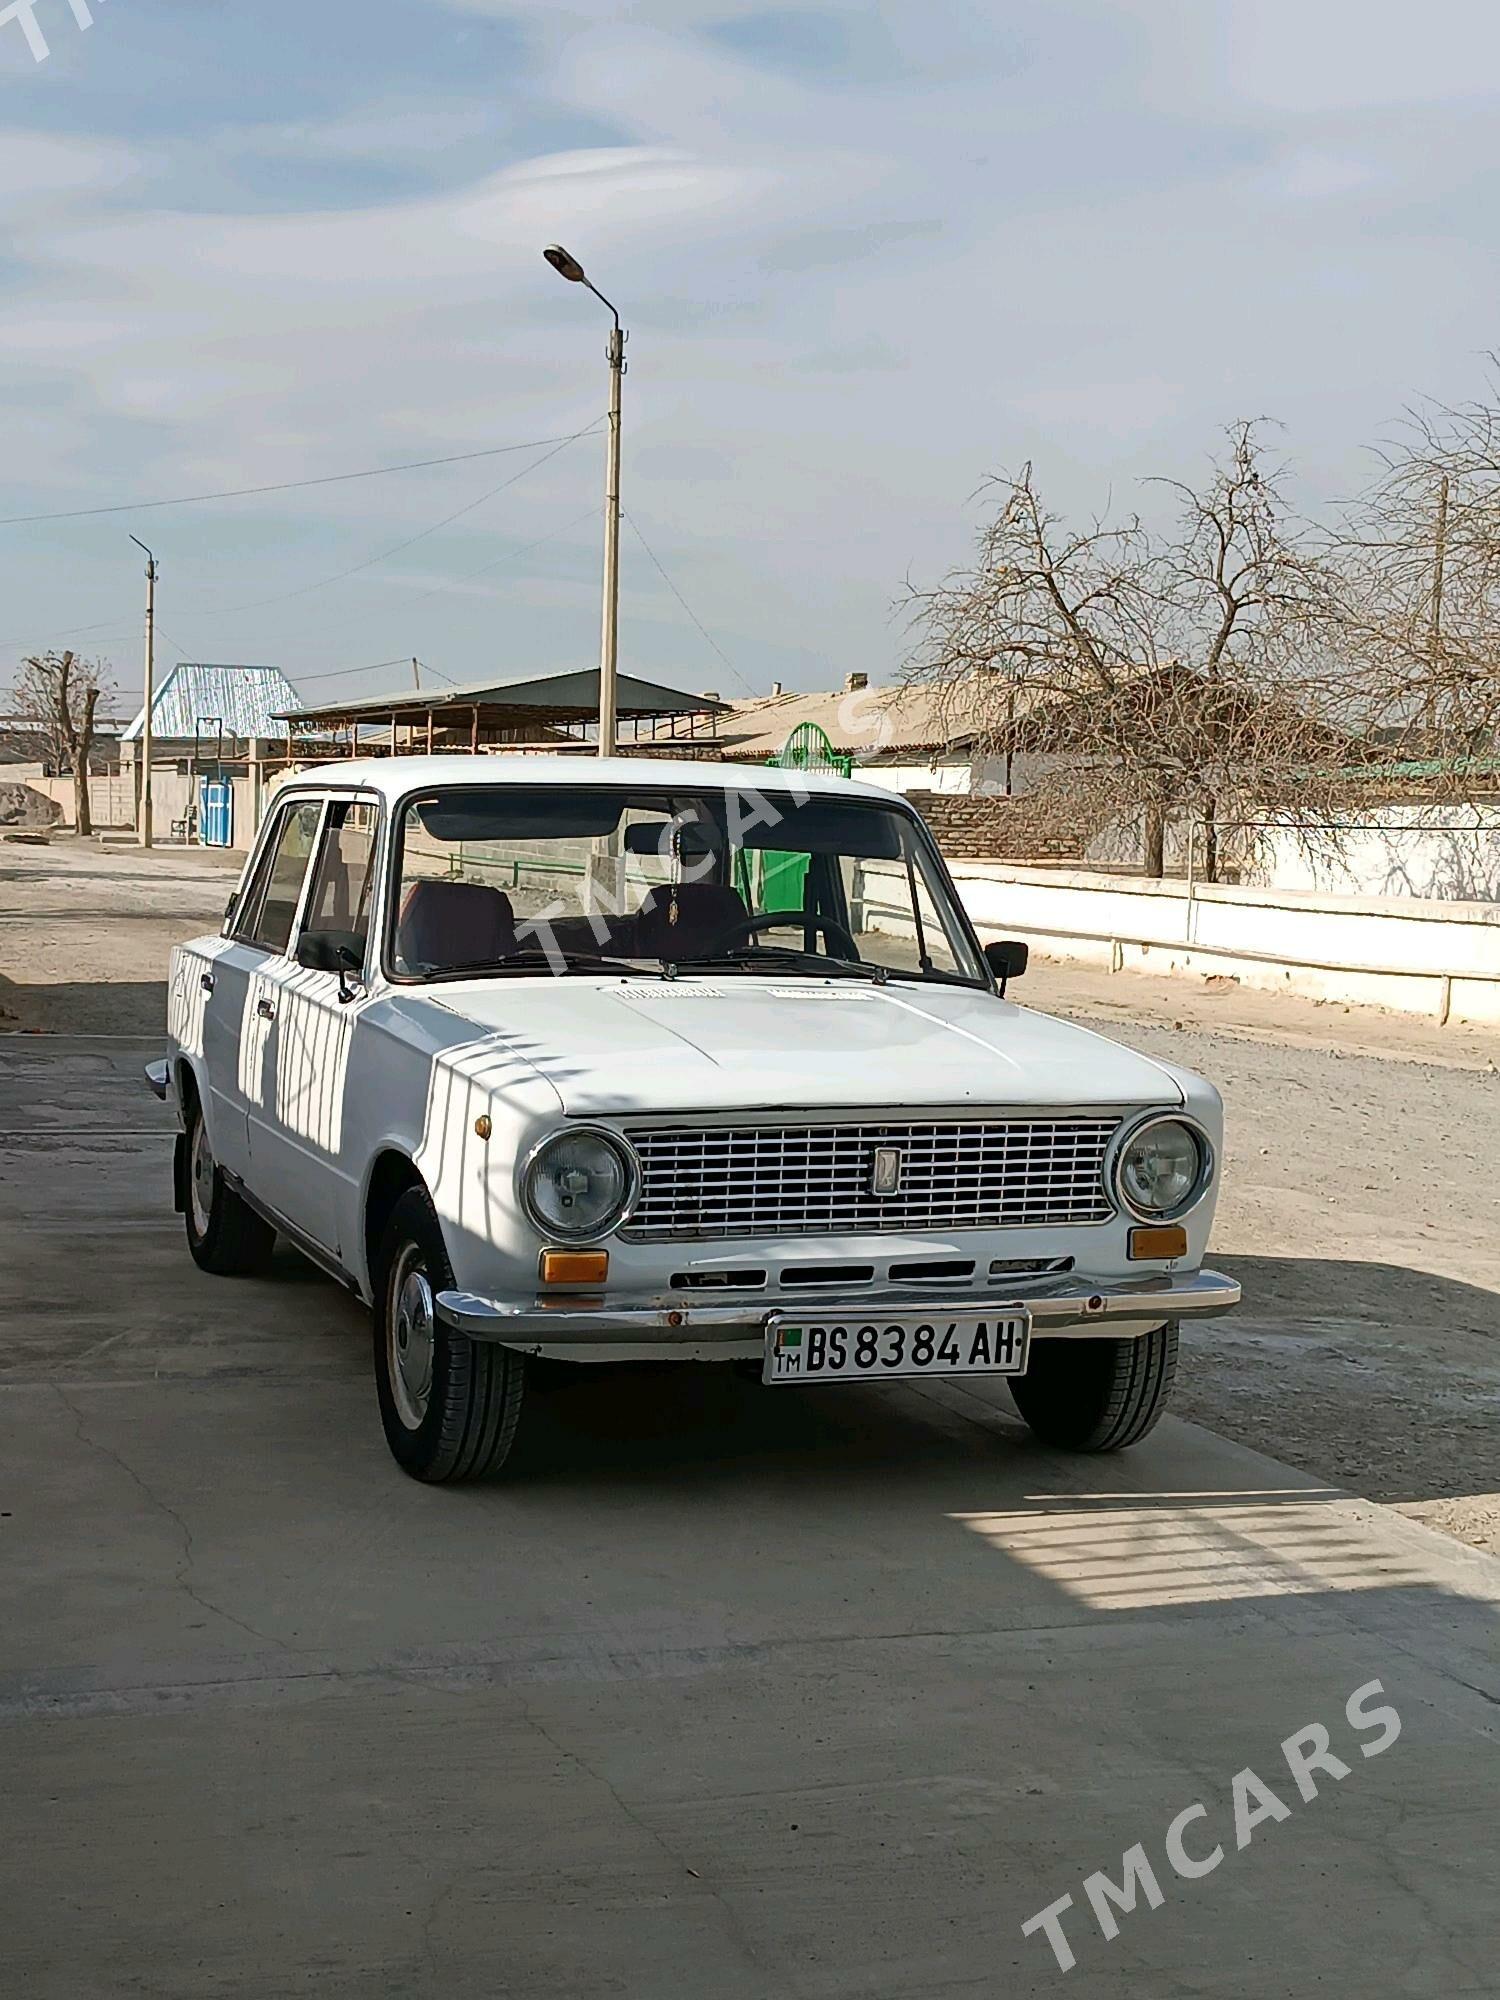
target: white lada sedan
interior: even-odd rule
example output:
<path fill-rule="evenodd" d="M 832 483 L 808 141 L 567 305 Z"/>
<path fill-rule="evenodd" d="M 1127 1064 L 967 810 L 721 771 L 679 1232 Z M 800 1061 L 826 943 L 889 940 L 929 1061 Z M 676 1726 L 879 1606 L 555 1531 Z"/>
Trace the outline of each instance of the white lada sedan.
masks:
<path fill-rule="evenodd" d="M 1002 1374 L 1026 1423 L 1052 1446 L 1107 1452 L 1143 1438 L 1168 1402 L 1182 1318 L 1228 1311 L 1238 1285 L 1202 1267 L 1215 1200 L 1222 1103 L 1203 1079 L 1012 1003 L 1005 986 L 1025 969 L 1025 945 L 977 940 L 927 829 L 900 796 L 835 777 L 687 762 L 492 756 L 351 762 L 305 771 L 277 792 L 221 932 L 178 947 L 171 962 L 168 1056 L 149 1075 L 180 1113 L 175 1192 L 197 1264 L 225 1276 L 257 1270 L 280 1234 L 372 1305 L 374 1377 L 385 1435 L 400 1466 L 427 1482 L 494 1475 L 512 1452 L 534 1357 L 602 1364 L 643 1358 L 751 1363 L 776 1390 Z"/>

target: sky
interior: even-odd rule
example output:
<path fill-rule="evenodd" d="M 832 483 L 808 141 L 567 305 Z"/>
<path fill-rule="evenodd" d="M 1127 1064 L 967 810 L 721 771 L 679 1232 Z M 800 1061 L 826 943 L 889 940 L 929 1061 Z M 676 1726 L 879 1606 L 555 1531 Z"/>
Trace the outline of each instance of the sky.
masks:
<path fill-rule="evenodd" d="M 1498 346 L 1500 8 L 1465 0 L 1133 0 L 860 0 L 854 5 L 739 7 L 726 0 L 103 0 L 32 0 L 44 60 L 0 0 L 0 422 L 0 684 L 26 652 L 68 644 L 109 661 L 125 709 L 141 685 L 142 537 L 159 557 L 158 658 L 274 663 L 315 699 L 407 684 L 409 654 L 455 681 L 566 670 L 597 660 L 607 313 L 542 262 L 546 242 L 566 244 L 629 327 L 624 430 L 621 668 L 724 696 L 892 678 L 910 642 L 900 598 L 967 556 L 987 476 L 1033 461 L 1042 492 L 1065 515 L 1160 506 L 1150 475 L 1196 476 L 1224 426 L 1245 415 L 1277 419 L 1297 503 L 1315 514 L 1368 480 L 1371 449 L 1413 401 L 1480 395 Z M 138 503 L 532 444 L 500 456 L 251 498 L 146 509 Z M 10 517 L 129 505 L 132 510 L 46 523 Z"/>

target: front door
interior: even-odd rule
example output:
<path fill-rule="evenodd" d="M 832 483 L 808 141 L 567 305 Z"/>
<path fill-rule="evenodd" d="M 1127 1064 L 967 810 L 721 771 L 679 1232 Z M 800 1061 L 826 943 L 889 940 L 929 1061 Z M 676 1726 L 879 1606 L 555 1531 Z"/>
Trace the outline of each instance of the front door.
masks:
<path fill-rule="evenodd" d="M 292 968 L 288 953 L 323 810 L 323 798 L 297 797 L 281 805 L 235 915 L 229 947 L 214 964 L 215 984 L 209 1004 L 225 1042 L 222 1055 L 208 1065 L 216 1106 L 223 1105 L 228 1140 L 210 1134 L 219 1162 L 237 1172 L 260 1202 L 281 1212 L 277 1190 L 254 1141 L 263 1105 L 275 1095 L 277 989 L 280 978 Z M 237 1099 L 244 1130 L 243 1142 L 234 1127 L 232 1095 Z"/>
<path fill-rule="evenodd" d="M 248 1167 L 248 1109 L 244 1062 L 247 1008 L 251 974 L 263 955 L 230 938 L 210 956 L 192 962 L 187 976 L 198 983 L 201 998 L 204 1068 L 208 1083 L 207 1126 L 209 1146 L 218 1163 L 243 1179 Z"/>
<path fill-rule="evenodd" d="M 330 799 L 292 952 L 267 961 L 252 981 L 251 1007 L 261 1040 L 263 1086 L 252 1102 L 250 1140 L 255 1190 L 310 1241 L 344 1261 L 346 1218 L 356 1213 L 360 1162 L 344 1148 L 345 1088 L 353 1031 L 365 1003 L 365 962 L 370 924 L 378 809 L 370 800 Z M 346 954 L 347 979 L 323 964 L 301 962 L 310 958 L 327 960 L 340 949 Z"/>

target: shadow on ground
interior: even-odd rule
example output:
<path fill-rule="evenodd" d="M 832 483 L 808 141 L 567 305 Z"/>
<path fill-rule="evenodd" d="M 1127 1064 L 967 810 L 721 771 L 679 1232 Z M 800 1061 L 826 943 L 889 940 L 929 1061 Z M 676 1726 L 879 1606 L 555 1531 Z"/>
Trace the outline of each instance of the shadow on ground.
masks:
<path fill-rule="evenodd" d="M 18 982 L 0 971 L 0 1032 L 64 1032 L 76 1035 L 146 1035 L 165 1032 L 167 993 L 166 979 L 136 982 L 74 981 L 47 983 Z"/>
<path fill-rule="evenodd" d="M 1465 1496 L 1500 1496 L 1500 1295 L 1484 1287 L 1398 1265 L 1347 1260 L 1267 1257 L 1214 1259 L 1241 1281 L 1245 1298 L 1238 1314 L 1186 1332 L 1175 1406 L 1177 1413 L 1317 1476 L 1388 1504 L 1409 1504 Z"/>

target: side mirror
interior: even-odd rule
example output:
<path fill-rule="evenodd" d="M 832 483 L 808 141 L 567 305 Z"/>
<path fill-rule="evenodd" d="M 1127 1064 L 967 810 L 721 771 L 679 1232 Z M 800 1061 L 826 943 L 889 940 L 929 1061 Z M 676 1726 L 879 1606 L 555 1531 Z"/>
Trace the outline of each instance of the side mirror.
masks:
<path fill-rule="evenodd" d="M 984 947 L 984 955 L 989 968 L 998 981 L 1002 998 L 1009 980 L 1021 977 L 1026 972 L 1029 960 L 1029 947 L 1024 941 L 993 941 Z"/>
<path fill-rule="evenodd" d="M 304 932 L 298 941 L 295 955 L 297 964 L 307 968 L 338 973 L 339 982 L 338 997 L 341 1004 L 348 1004 L 357 997 L 356 983 L 363 968 L 363 954 L 348 941 L 349 934 L 325 931 Z"/>
<path fill-rule="evenodd" d="M 306 932 L 299 938 L 296 950 L 296 962 L 305 968 L 328 971 L 336 971 L 339 964 L 332 940 L 323 932 Z"/>

